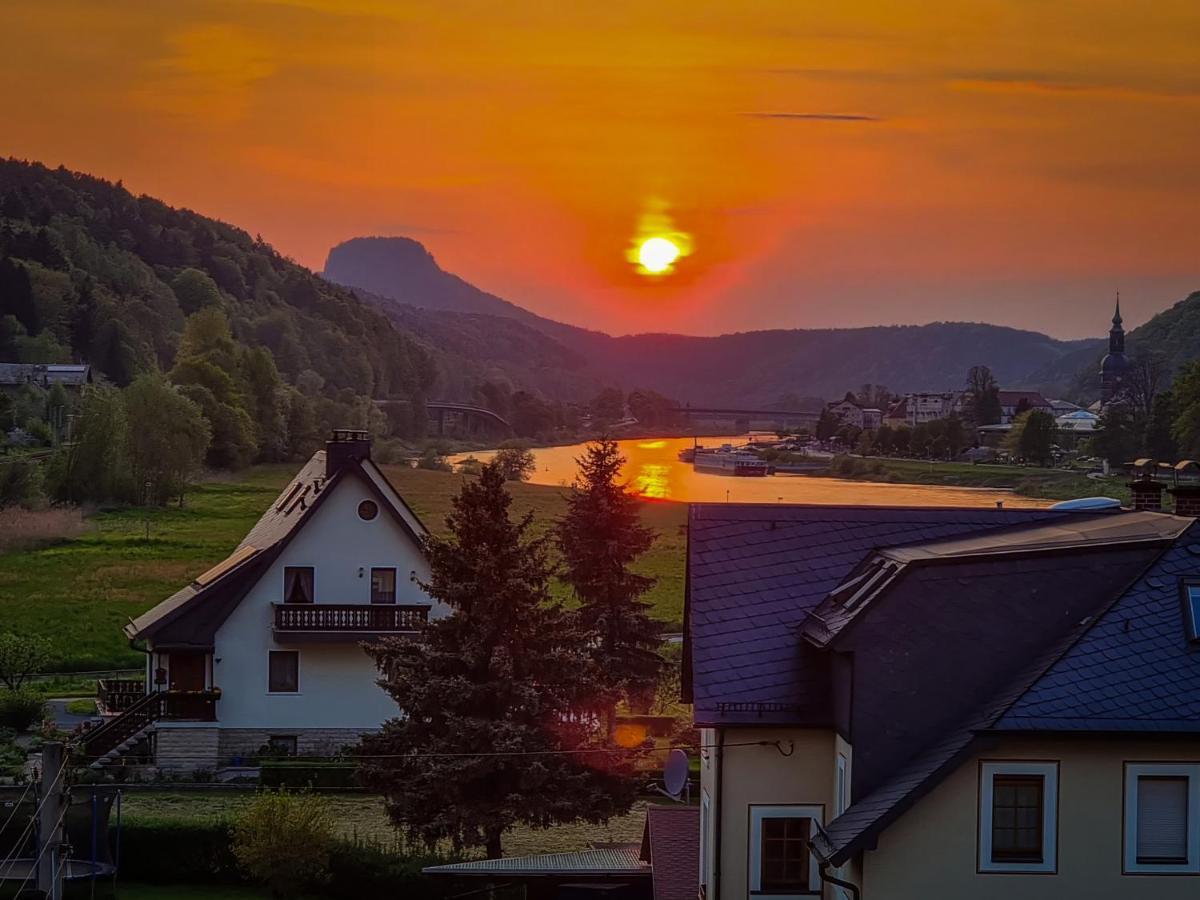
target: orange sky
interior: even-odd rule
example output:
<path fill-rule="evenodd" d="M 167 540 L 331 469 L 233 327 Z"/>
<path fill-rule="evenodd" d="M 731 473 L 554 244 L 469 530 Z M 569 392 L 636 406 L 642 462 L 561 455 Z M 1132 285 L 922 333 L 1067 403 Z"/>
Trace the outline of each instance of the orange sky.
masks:
<path fill-rule="evenodd" d="M 317 270 L 332 243 L 360 234 L 404 234 L 425 242 L 446 269 L 547 316 L 616 332 L 657 330 L 709 333 L 767 327 L 809 327 L 958 319 L 985 320 L 1071 336 L 1103 334 L 1116 287 L 1134 324 L 1200 286 L 1200 5 L 1193 0 L 1053 0 L 862 2 L 658 0 L 583 2 L 342 0 L 41 1 L 0 5 L 0 152 L 123 179 L 127 187 L 236 223 Z M 662 280 L 637 275 L 625 255 L 641 215 L 662 208 L 693 241 L 693 253 Z"/>

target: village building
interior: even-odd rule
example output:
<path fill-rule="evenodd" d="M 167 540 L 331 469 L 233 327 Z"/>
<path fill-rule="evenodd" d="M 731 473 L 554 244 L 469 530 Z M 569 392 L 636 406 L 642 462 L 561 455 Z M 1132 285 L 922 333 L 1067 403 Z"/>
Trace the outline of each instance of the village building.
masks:
<path fill-rule="evenodd" d="M 77 390 L 92 382 L 91 366 L 84 364 L 52 364 L 0 362 L 0 392 L 14 393 L 27 385 L 47 389 L 58 383 L 65 388 Z"/>
<path fill-rule="evenodd" d="M 1000 424 L 1012 424 L 1018 416 L 1025 412 L 1036 410 L 1054 415 L 1054 406 L 1039 391 L 1021 390 L 1008 390 L 1002 389 L 997 392 L 1001 411 Z"/>
<path fill-rule="evenodd" d="M 299 471 L 230 555 L 126 627 L 128 639 L 146 654 L 144 683 L 136 685 L 137 695 L 102 689 L 101 702 L 113 716 L 83 738 L 83 750 L 96 768 L 130 753 L 165 771 L 212 770 L 253 757 L 265 748 L 280 754 L 327 755 L 353 744 L 398 712 L 393 701 L 376 683 L 380 674 L 362 642 L 414 633 L 429 619 L 449 615 L 449 608 L 432 600 L 417 583 L 430 575 L 421 547 L 424 526 L 370 458 L 370 440 L 364 431 L 339 431 Z"/>
<path fill-rule="evenodd" d="M 1173 487 L 1177 516 L 1157 511 L 1164 484 L 1141 478 L 1133 484 L 1136 511 L 1095 505 L 1089 509 L 974 509 L 695 504 L 689 514 L 683 689 L 701 733 L 699 896 L 708 900 L 744 900 L 757 895 L 885 900 L 1117 897 L 1191 898 L 1200 890 L 1200 523 L 1200 486 Z"/>
<path fill-rule="evenodd" d="M 867 431 L 873 431 L 879 428 L 883 420 L 883 412 L 876 408 L 863 406 L 856 401 L 849 398 L 827 404 L 827 409 L 842 423 Z"/>
<path fill-rule="evenodd" d="M 1118 293 L 1115 310 L 1109 335 L 1109 349 L 1101 363 L 1100 380 L 1101 393 L 1100 406 L 1105 405 L 1118 398 L 1129 369 L 1129 362 L 1125 354 L 1125 335 L 1120 309 Z"/>
<path fill-rule="evenodd" d="M 940 419 L 945 419 L 955 415 L 961 416 L 965 408 L 966 394 L 961 391 L 946 391 L 942 392 L 921 392 L 909 393 L 890 407 L 882 421 L 892 427 L 911 427 Z"/>

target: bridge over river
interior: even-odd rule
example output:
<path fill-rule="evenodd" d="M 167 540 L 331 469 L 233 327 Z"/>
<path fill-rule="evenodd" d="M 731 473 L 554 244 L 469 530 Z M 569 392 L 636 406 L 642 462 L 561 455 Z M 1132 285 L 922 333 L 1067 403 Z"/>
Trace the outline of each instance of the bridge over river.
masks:
<path fill-rule="evenodd" d="M 730 426 L 736 434 L 756 430 L 773 430 L 815 426 L 820 417 L 819 411 L 807 410 L 774 410 L 713 407 L 688 406 L 676 407 L 674 414 L 693 425 Z"/>
<path fill-rule="evenodd" d="M 490 409 L 469 404 L 450 401 L 432 400 L 424 403 L 433 434 L 444 437 L 451 434 L 473 437 L 510 437 L 514 433 L 511 424 L 504 418 Z M 412 404 L 407 400 L 377 400 L 376 405 L 386 413 L 391 409 L 401 408 L 407 411 Z"/>

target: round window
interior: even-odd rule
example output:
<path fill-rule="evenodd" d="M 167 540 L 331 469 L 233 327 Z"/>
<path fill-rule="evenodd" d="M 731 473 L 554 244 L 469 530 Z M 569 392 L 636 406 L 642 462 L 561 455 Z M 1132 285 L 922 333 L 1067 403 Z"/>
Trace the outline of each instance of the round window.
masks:
<path fill-rule="evenodd" d="M 365 521 L 373 520 L 378 515 L 378 508 L 376 503 L 371 500 L 362 500 L 358 507 L 358 516 Z"/>

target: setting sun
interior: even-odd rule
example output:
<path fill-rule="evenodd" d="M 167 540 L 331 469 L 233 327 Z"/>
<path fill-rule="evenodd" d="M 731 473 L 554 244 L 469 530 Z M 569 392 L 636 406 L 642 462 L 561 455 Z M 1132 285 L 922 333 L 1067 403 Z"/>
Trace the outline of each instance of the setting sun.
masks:
<path fill-rule="evenodd" d="M 667 273 L 680 255 L 680 248 L 669 239 L 662 237 L 652 237 L 642 243 L 638 253 L 638 261 L 647 272 L 654 274 Z"/>

